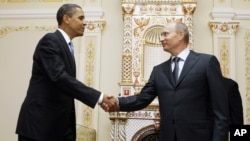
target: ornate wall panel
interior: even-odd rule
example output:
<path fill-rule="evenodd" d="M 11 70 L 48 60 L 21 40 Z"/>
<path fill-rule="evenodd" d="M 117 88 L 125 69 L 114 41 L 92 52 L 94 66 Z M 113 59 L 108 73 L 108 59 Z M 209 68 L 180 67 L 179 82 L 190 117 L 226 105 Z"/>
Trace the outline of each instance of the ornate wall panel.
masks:
<path fill-rule="evenodd" d="M 185 23 L 188 26 L 190 35 L 190 41 L 189 48 L 193 49 L 193 14 L 196 8 L 196 2 L 193 0 L 121 0 L 123 15 L 123 20 L 124 24 L 123 31 L 122 63 L 122 79 L 120 83 L 121 92 L 120 96 L 126 96 L 139 94 L 142 88 L 147 81 L 153 66 L 166 60 L 171 56 L 169 54 L 162 51 L 162 47 L 159 41 L 162 27 L 170 22 L 176 21 Z M 156 99 L 146 108 L 142 110 L 133 112 L 118 112 L 110 113 L 110 117 L 112 124 L 110 135 L 110 141 L 135 141 L 139 138 L 138 134 L 144 135 L 142 132 L 150 132 L 152 128 L 158 127 L 160 117 L 158 109 L 158 100 Z M 157 136 L 152 136 L 152 138 L 157 138 Z"/>
<path fill-rule="evenodd" d="M 224 76 L 229 77 L 235 79 L 235 55 L 235 34 L 238 28 L 239 24 L 240 23 L 235 21 L 227 22 L 222 22 L 212 21 L 209 23 L 210 29 L 211 29 L 213 33 L 214 45 L 214 53 L 218 58 L 221 64 L 221 66 L 222 72 Z"/>
<path fill-rule="evenodd" d="M 98 88 L 99 86 L 99 73 L 100 67 L 99 69 L 100 64 L 101 42 L 101 37 L 102 29 L 103 31 L 105 25 L 105 21 L 101 20 L 96 20 L 94 21 L 89 21 L 86 27 L 87 27 L 87 31 L 85 33 L 85 38 L 81 38 L 81 46 L 79 49 L 79 60 L 78 79 L 84 82 L 87 86 Z M 97 128 L 97 126 L 94 121 L 97 120 L 98 116 L 98 111 L 96 111 L 89 107 L 79 102 L 78 105 L 79 103 L 79 109 L 83 109 L 78 111 L 80 115 L 80 116 L 77 118 L 81 120 L 80 123 L 81 124 L 87 127 L 93 127 Z"/>
<path fill-rule="evenodd" d="M 230 4 L 225 7 L 215 7 L 211 13 L 213 20 L 208 23 L 213 33 L 214 54 L 218 57 L 221 64 L 222 71 L 224 76 L 229 77 L 236 80 L 236 69 L 241 69 L 237 72 L 245 72 L 246 77 L 244 77 L 245 80 L 238 78 L 239 81 L 246 84 L 239 84 L 243 89 L 241 95 L 243 101 L 244 117 L 245 124 L 250 124 L 250 99 L 249 101 L 250 94 L 249 87 L 250 83 L 249 78 L 249 39 L 248 41 L 249 35 L 249 31 L 241 31 L 241 32 L 245 33 L 245 47 L 246 51 L 244 61 L 245 59 L 245 64 L 240 65 L 245 67 L 245 69 L 237 68 L 236 62 L 237 58 L 236 59 L 237 48 L 240 45 L 236 45 L 235 41 L 236 39 L 236 34 L 238 29 L 241 22 L 243 23 L 250 20 L 249 1 L 241 1 L 233 0 Z M 240 10 L 234 9 L 232 7 L 240 8 Z M 243 53 L 238 55 L 243 56 Z M 244 27 L 242 27 L 242 29 L 244 30 Z M 242 39 L 237 39 L 240 40 Z"/>

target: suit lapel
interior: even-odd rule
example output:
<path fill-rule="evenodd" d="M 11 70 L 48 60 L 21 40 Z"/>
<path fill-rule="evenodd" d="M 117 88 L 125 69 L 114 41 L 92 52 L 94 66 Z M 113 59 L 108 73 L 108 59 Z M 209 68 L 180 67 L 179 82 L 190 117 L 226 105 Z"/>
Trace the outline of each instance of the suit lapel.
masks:
<path fill-rule="evenodd" d="M 171 67 L 171 56 L 170 59 L 167 61 L 166 62 L 164 66 L 163 72 L 164 71 L 163 73 L 167 76 L 168 79 L 166 80 L 170 82 L 168 83 L 170 83 L 174 86 L 175 85 L 174 80 L 174 79 Z"/>
<path fill-rule="evenodd" d="M 190 51 L 190 53 L 187 58 L 183 67 L 182 71 L 178 80 L 177 83 L 178 85 L 185 77 L 185 75 L 186 77 L 188 73 L 193 67 L 198 60 L 199 58 L 198 59 L 198 54 L 192 51 Z"/>
<path fill-rule="evenodd" d="M 76 76 L 76 70 L 75 61 L 70 52 L 69 47 L 65 40 L 63 36 L 60 32 L 61 31 L 56 30 L 58 31 L 55 32 L 59 39 L 60 39 L 62 46 L 63 51 L 66 55 L 67 57 L 67 61 L 68 59 L 69 63 L 73 76 Z"/>

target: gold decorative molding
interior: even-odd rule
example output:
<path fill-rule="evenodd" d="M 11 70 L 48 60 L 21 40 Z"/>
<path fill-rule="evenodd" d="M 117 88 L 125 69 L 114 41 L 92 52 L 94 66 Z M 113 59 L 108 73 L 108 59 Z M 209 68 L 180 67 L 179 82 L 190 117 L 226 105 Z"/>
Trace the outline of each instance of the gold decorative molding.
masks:
<path fill-rule="evenodd" d="M 229 53 L 230 47 L 230 38 L 223 37 L 219 37 L 221 38 L 218 38 L 218 42 L 219 54 L 219 58 L 222 72 L 223 76 L 230 77 L 229 74 L 230 76 L 230 51 Z"/>
<path fill-rule="evenodd" d="M 96 41 L 95 37 L 85 37 L 86 39 L 86 59 L 85 57 L 86 61 L 85 70 L 86 73 L 85 78 L 85 82 L 87 86 L 93 87 L 94 81 L 93 83 L 94 79 L 94 70 L 95 54 Z"/>
<path fill-rule="evenodd" d="M 190 47 L 192 50 L 193 42 L 192 34 L 193 22 L 193 14 L 196 8 L 196 2 L 193 0 L 121 0 L 123 23 L 123 35 L 122 58 L 122 78 L 121 83 L 119 83 L 121 90 L 120 96 L 125 97 L 127 96 L 140 94 L 141 89 L 149 78 L 144 78 L 144 69 L 148 72 L 151 70 L 144 67 L 149 65 L 145 63 L 149 60 L 151 65 L 160 60 L 166 59 L 169 54 L 165 54 L 157 51 L 162 51 L 162 47 L 159 41 L 161 33 L 162 27 L 168 23 L 173 21 L 182 22 L 188 26 L 190 34 Z M 153 129 L 159 127 L 160 115 L 158 102 L 156 98 L 149 106 L 141 110 L 132 112 L 116 112 L 110 113 L 110 119 L 112 123 L 110 134 L 110 141 L 120 141 L 131 140 L 134 134 L 143 127 L 151 125 Z"/>
<path fill-rule="evenodd" d="M 35 26 L 34 29 L 35 27 L 35 31 L 46 31 L 50 32 L 54 31 L 59 27 L 55 26 Z"/>
<path fill-rule="evenodd" d="M 28 0 L 1 0 L 1 3 L 5 2 L 6 3 L 26 3 L 30 1 Z"/>
<path fill-rule="evenodd" d="M 102 20 L 95 20 L 93 21 L 89 21 L 85 22 L 87 23 L 87 27 L 86 25 L 87 32 L 99 32 L 103 31 L 104 28 L 106 24 L 106 21 Z"/>
<path fill-rule="evenodd" d="M 0 38 L 2 38 L 8 34 L 13 32 L 30 31 L 46 31 L 51 32 L 55 31 L 58 27 L 56 26 L 40 25 L 42 26 L 36 25 L 25 25 L 21 26 L 4 26 L 0 28 Z M 98 20 L 94 21 L 87 21 L 86 30 L 84 31 L 89 32 L 99 32 L 103 31 L 103 30 L 105 26 L 106 22 L 101 20 L 97 21 Z"/>
<path fill-rule="evenodd" d="M 209 23 L 209 25 L 210 29 L 214 32 L 212 33 L 221 34 L 235 34 L 238 28 L 239 24 L 239 22 L 213 22 L 213 21 Z"/>
<path fill-rule="evenodd" d="M 225 77 L 235 78 L 235 35 L 239 26 L 239 22 L 237 21 L 230 21 L 224 20 L 226 21 L 210 21 L 208 25 L 210 28 L 213 34 L 213 36 L 214 54 L 218 57 L 221 67 L 222 72 Z"/>
<path fill-rule="evenodd" d="M 156 1 L 137 0 L 133 1 L 127 1 L 122 1 L 123 17 L 124 24 L 123 47 L 123 59 L 122 72 L 122 83 L 128 84 L 128 82 L 132 83 L 137 84 L 144 80 L 142 67 L 143 63 L 143 49 L 145 44 L 154 44 L 154 43 L 159 45 L 159 38 L 157 39 L 160 33 L 157 29 L 163 26 L 167 23 L 175 21 L 184 22 L 188 26 L 190 34 L 190 44 L 189 46 L 191 50 L 193 47 L 193 30 L 192 32 L 193 24 L 193 20 L 192 16 L 195 11 L 196 7 L 196 2 L 192 1 L 187 1 L 180 3 L 173 1 L 165 1 L 155 0 L 158 2 L 163 2 L 161 3 L 153 3 Z M 125 56 L 133 56 L 132 59 Z M 155 28 L 152 30 L 152 26 Z"/>
<path fill-rule="evenodd" d="M 124 70 L 128 70 L 126 71 L 122 71 L 122 83 L 127 84 L 132 83 L 132 74 L 131 70 L 132 60 L 132 55 L 128 53 L 129 54 L 126 54 L 122 55 L 122 61 L 123 59 L 122 63 L 122 67 Z"/>
<path fill-rule="evenodd" d="M 2 38 L 8 34 L 14 32 L 29 31 L 54 31 L 58 28 L 55 26 L 31 26 L 26 25 L 22 26 L 7 26 L 0 28 L 0 38 Z"/>
<path fill-rule="evenodd" d="M 67 2 L 71 0 L 1 0 L 0 3 L 11 3 L 9 4 L 18 3 L 34 3 L 49 2 Z"/>
<path fill-rule="evenodd" d="M 245 119 L 246 123 L 246 124 L 250 124 L 250 72 L 249 74 L 250 70 L 250 30 L 246 31 L 244 39 L 245 39 L 245 43 L 246 47 L 245 55 L 246 65 L 245 63 L 246 67 L 246 75 L 245 73 L 246 77 L 246 121 Z"/>
<path fill-rule="evenodd" d="M 195 0 L 121 0 L 123 4 L 124 3 L 157 3 L 164 2 L 162 3 L 171 2 L 177 3 L 182 2 L 195 2 Z"/>
<path fill-rule="evenodd" d="M 85 53 L 86 57 L 84 60 L 85 60 L 85 74 L 84 81 L 87 86 L 92 87 L 94 86 L 94 80 L 95 64 L 94 66 L 95 58 L 95 48 L 97 48 L 96 39 L 96 37 L 88 36 L 84 38 L 86 39 L 85 41 L 86 49 Z M 93 120 L 92 115 L 93 117 L 93 109 L 87 106 L 84 106 L 83 109 L 83 117 L 82 122 L 83 120 L 83 125 L 87 127 L 91 127 Z"/>
<path fill-rule="evenodd" d="M 0 38 L 2 38 L 8 34 L 12 32 L 28 31 L 32 28 L 29 26 L 3 26 L 5 27 L 1 27 L 0 30 Z"/>

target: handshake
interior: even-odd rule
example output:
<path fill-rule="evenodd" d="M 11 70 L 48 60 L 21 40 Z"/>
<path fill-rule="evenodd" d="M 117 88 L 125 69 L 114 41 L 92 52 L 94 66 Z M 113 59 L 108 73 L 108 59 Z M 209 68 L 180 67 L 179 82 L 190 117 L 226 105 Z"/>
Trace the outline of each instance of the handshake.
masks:
<path fill-rule="evenodd" d="M 111 95 L 108 95 L 104 94 L 103 96 L 103 100 L 101 104 L 100 105 L 104 111 L 108 112 L 112 112 L 119 111 L 120 107 L 119 106 L 119 102 L 118 98 Z"/>

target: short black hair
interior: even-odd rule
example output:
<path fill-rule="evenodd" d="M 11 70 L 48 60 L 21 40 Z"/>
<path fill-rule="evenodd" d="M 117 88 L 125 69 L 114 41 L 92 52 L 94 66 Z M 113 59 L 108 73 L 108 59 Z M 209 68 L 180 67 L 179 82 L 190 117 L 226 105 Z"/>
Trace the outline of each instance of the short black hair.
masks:
<path fill-rule="evenodd" d="M 56 17 L 57 19 L 58 25 L 61 25 L 63 21 L 63 17 L 64 15 L 68 15 L 70 18 L 75 12 L 77 7 L 78 8 L 82 9 L 79 5 L 75 4 L 65 4 L 63 5 L 58 9 Z"/>

